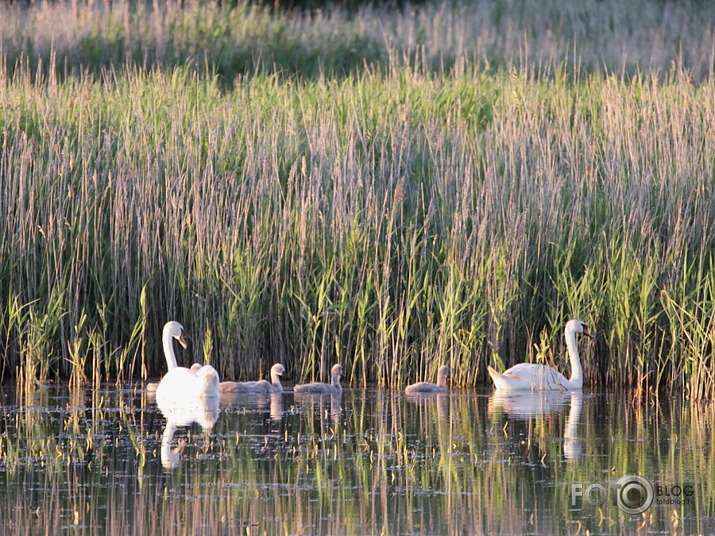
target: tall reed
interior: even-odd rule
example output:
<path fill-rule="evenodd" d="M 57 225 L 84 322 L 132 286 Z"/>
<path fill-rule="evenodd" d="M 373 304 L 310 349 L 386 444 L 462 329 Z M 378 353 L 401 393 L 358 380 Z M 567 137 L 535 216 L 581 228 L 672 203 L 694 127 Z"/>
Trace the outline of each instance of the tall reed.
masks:
<path fill-rule="evenodd" d="M 491 71 L 519 67 L 533 75 L 548 75 L 565 66 L 590 72 L 666 72 L 674 66 L 686 68 L 696 81 L 708 78 L 712 69 L 714 40 L 712 0 L 682 3 L 639 0 L 626 6 L 617 0 L 604 0 L 598 3 L 557 0 L 438 1 L 399 9 L 370 5 L 350 11 L 332 7 L 311 12 L 281 11 L 243 0 L 237 2 L 120 0 L 112 2 L 66 1 L 1 4 L 0 9 L 0 44 L 6 68 L 30 67 L 39 77 L 56 78 L 113 70 L 128 62 L 150 69 L 192 65 L 198 72 L 215 71 L 230 87 L 235 77 L 260 73 L 294 74 L 309 77 L 355 74 L 374 69 L 401 71 L 403 64 L 439 72 L 469 72 L 474 64 Z"/>
<path fill-rule="evenodd" d="M 442 362 L 452 366 L 457 384 L 474 385 L 485 380 L 485 365 L 505 366 L 529 357 L 566 367 L 561 330 L 568 317 L 580 316 L 596 329 L 597 343 L 584 346 L 587 381 L 593 384 L 629 384 L 680 389 L 688 396 L 710 396 L 715 383 L 709 371 L 712 250 L 715 96 L 712 72 L 700 64 L 702 49 L 692 44 L 693 66 L 630 75 L 573 70 L 542 71 L 532 56 L 486 73 L 483 61 L 468 57 L 448 68 L 433 70 L 427 45 L 410 45 L 409 30 L 419 21 L 431 48 L 441 51 L 437 30 L 464 25 L 464 7 L 444 6 L 411 15 L 364 11 L 353 20 L 331 13 L 334 25 L 365 25 L 375 17 L 390 28 L 386 69 L 378 62 L 348 76 L 283 77 L 262 72 L 239 78 L 230 90 L 217 76 L 162 60 L 153 70 L 120 63 L 100 76 L 37 77 L 37 62 L 16 43 L 15 30 L 3 27 L 4 66 L 0 104 L 0 272 L 3 373 L 17 373 L 28 382 L 63 377 L 101 381 L 159 375 L 165 369 L 158 337 L 166 319 L 180 319 L 192 336 L 191 358 L 180 353 L 179 361 L 210 360 L 225 378 L 238 379 L 265 373 L 273 362 L 282 361 L 296 378 L 326 378 L 331 364 L 340 360 L 353 384 L 404 385 L 409 379 L 431 377 Z M 121 9 L 124 32 L 143 14 L 157 28 L 176 31 L 175 18 L 206 28 L 202 40 L 192 33 L 193 42 L 216 45 L 212 32 L 237 13 L 211 5 L 205 15 L 172 7 L 144 12 L 121 4 L 104 10 L 73 11 L 63 4 L 41 8 L 92 25 Z M 61 54 L 59 39 L 46 71 L 53 74 L 74 63 Z M 285 16 L 251 11 L 269 30 Z M 23 30 L 40 40 L 41 9 Z M 306 15 L 289 20 L 299 27 L 315 23 Z M 518 10 L 513 16 L 523 23 L 529 14 Z M 17 8 L 2 7 L 11 19 Z"/>

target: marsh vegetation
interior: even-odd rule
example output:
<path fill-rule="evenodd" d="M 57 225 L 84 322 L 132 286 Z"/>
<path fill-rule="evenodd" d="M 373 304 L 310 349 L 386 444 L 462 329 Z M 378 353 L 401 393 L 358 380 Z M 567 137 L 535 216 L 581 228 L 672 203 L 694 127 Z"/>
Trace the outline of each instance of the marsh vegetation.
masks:
<path fill-rule="evenodd" d="M 332 364 L 341 362 L 352 385 L 399 385 L 434 376 L 439 364 L 449 364 L 456 385 L 472 387 L 486 380 L 486 369 L 529 359 L 566 368 L 561 330 L 566 319 L 581 316 L 596 333 L 597 343 L 583 347 L 586 384 L 670 389 L 687 397 L 710 397 L 715 386 L 712 373 L 715 221 L 715 82 L 713 76 L 715 12 L 712 2 L 499 2 L 445 3 L 395 10 L 367 7 L 349 15 L 339 10 L 279 13 L 248 4 L 111 2 L 0 5 L 0 328 L 1 380 L 16 376 L 24 386 L 66 377 L 75 385 L 156 377 L 164 371 L 158 336 L 166 319 L 180 319 L 192 337 L 191 354 L 179 360 L 211 362 L 226 380 L 256 379 L 280 361 L 295 379 L 324 381 Z"/>

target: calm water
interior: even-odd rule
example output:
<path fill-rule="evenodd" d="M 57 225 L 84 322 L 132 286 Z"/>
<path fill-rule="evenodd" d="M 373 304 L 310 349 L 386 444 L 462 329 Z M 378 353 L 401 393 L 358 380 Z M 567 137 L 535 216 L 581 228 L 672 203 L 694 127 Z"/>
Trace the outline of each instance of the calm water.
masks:
<path fill-rule="evenodd" d="M 0 391 L 0 532 L 6 534 L 335 534 L 339 535 L 418 534 L 594 534 L 713 533 L 715 526 L 713 443 L 715 411 L 712 405 L 651 398 L 635 401 L 625 393 L 497 398 L 490 392 L 409 398 L 397 391 L 347 389 L 341 398 L 299 398 L 292 393 L 254 398 L 228 398 L 204 407 L 159 409 L 152 398 L 137 388 L 71 392 L 65 387 L 41 388 L 28 397 L 18 397 L 10 386 Z"/>

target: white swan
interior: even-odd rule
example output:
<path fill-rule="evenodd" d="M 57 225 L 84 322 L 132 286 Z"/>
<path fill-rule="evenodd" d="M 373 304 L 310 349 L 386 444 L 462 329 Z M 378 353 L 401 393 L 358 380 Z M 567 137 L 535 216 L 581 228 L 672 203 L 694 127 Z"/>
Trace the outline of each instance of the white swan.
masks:
<path fill-rule="evenodd" d="M 158 387 L 159 383 L 160 382 L 149 382 L 146 387 L 146 390 L 151 393 L 155 393 Z M 190 368 L 190 370 L 194 372 L 198 372 L 202 367 L 203 366 L 198 363 L 194 363 Z"/>
<path fill-rule="evenodd" d="M 486 367 L 495 385 L 498 390 L 541 390 L 548 391 L 581 389 L 583 385 L 583 373 L 575 335 L 580 333 L 593 339 L 587 328 L 585 323 L 577 319 L 573 319 L 566 323 L 565 332 L 565 337 L 571 365 L 571 376 L 569 380 L 556 370 L 545 365 L 539 364 L 523 363 L 515 365 L 503 373 L 499 373 L 491 367 Z"/>
<path fill-rule="evenodd" d="M 331 384 L 317 382 L 313 383 L 298 385 L 294 385 L 294 392 L 304 394 L 342 394 L 342 387 L 340 381 L 343 371 L 342 366 L 336 363 L 331 370 Z"/>
<path fill-rule="evenodd" d="M 271 381 L 264 380 L 244 382 L 223 381 L 219 383 L 219 390 L 221 394 L 262 394 L 283 393 L 283 388 L 280 380 L 281 376 L 285 375 L 286 371 L 282 364 L 274 364 L 271 369 L 270 373 Z"/>
<path fill-rule="evenodd" d="M 187 348 L 187 342 L 184 333 L 184 329 L 182 325 L 175 321 L 168 321 L 163 328 L 162 340 L 163 348 L 169 372 L 178 367 L 173 345 L 172 339 L 176 339 L 181 344 L 183 348 Z M 159 382 L 149 382 L 145 388 L 150 392 L 155 392 L 159 386 Z M 201 366 L 195 363 L 191 368 L 195 373 Z"/>
<path fill-rule="evenodd" d="M 437 384 L 426 382 L 418 382 L 407 386 L 405 390 L 405 394 L 439 393 L 446 393 L 446 378 L 449 377 L 451 372 L 448 366 L 444 365 L 439 367 L 437 374 Z"/>
<path fill-rule="evenodd" d="M 202 397 L 219 397 L 219 376 L 215 369 L 209 365 L 202 366 L 195 364 L 190 368 L 178 367 L 173 347 L 173 339 L 177 339 L 183 347 L 187 347 L 183 327 L 177 321 L 170 321 L 164 327 L 162 341 L 168 368 L 168 372 L 161 380 L 156 389 L 157 402 L 161 399 L 166 400 Z"/>

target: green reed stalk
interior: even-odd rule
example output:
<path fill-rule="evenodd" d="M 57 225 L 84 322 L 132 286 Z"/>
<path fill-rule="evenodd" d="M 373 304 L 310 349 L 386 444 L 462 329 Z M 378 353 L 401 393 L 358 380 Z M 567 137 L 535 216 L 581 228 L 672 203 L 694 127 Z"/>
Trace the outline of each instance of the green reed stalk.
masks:
<path fill-rule="evenodd" d="M 256 377 L 281 360 L 297 379 L 325 379 L 332 364 L 340 360 L 353 384 L 400 385 L 432 376 L 442 362 L 454 367 L 456 384 L 470 386 L 484 382 L 487 363 L 500 368 L 534 357 L 567 367 L 561 332 L 568 317 L 581 316 L 598 334 L 595 344 L 583 344 L 587 382 L 681 388 L 703 398 L 715 387 L 708 371 L 712 237 L 715 86 L 701 41 L 711 35 L 678 7 L 667 17 L 650 6 L 648 14 L 662 29 L 679 20 L 684 54 L 676 66 L 658 63 L 661 72 L 614 57 L 604 73 L 580 45 L 573 52 L 583 67 L 575 68 L 560 51 L 581 11 L 555 2 L 565 12 L 558 25 L 526 3 L 512 10 L 478 4 L 467 18 L 465 8 L 446 4 L 409 15 L 365 10 L 350 19 L 339 11 L 317 17 L 326 25 L 245 6 L 182 10 L 173 5 L 148 11 L 125 4 L 83 14 L 64 5 L 43 6 L 38 18 L 20 21 L 17 9 L 4 7 L 0 109 L 0 290 L 6 297 L 0 323 L 6 327 L 3 374 L 19 372 L 25 383 L 73 376 L 98 382 L 160 375 L 166 369 L 159 341 L 163 323 L 180 319 L 192 337 L 191 349 L 179 354 L 180 361 L 210 360 L 227 380 Z M 359 68 L 338 64 L 332 36 L 365 46 Z M 48 45 L 41 20 L 50 15 L 84 31 L 78 43 L 70 32 Z M 297 43 L 300 76 L 270 74 L 287 52 L 286 42 Z M 476 22 L 483 10 L 497 27 L 520 28 L 532 21 L 523 37 L 498 36 Z M 635 34 L 624 46 L 638 48 L 645 34 L 627 16 L 624 23 Z M 605 31 L 600 4 L 587 13 L 594 32 Z M 552 45 L 534 36 L 526 48 L 519 39 L 557 28 Z M 239 43 L 245 48 L 218 59 L 210 54 Z M 146 51 L 146 63 L 119 60 L 139 50 Z M 207 68 L 186 61 L 204 50 Z M 313 53 L 303 35 L 316 39 L 325 47 Z M 323 61 L 326 69 L 321 75 L 309 67 Z M 271 52 L 259 58 L 265 36 Z M 668 32 L 659 33 L 658 43 L 670 42 Z M 112 35 L 114 50 L 101 51 Z"/>

